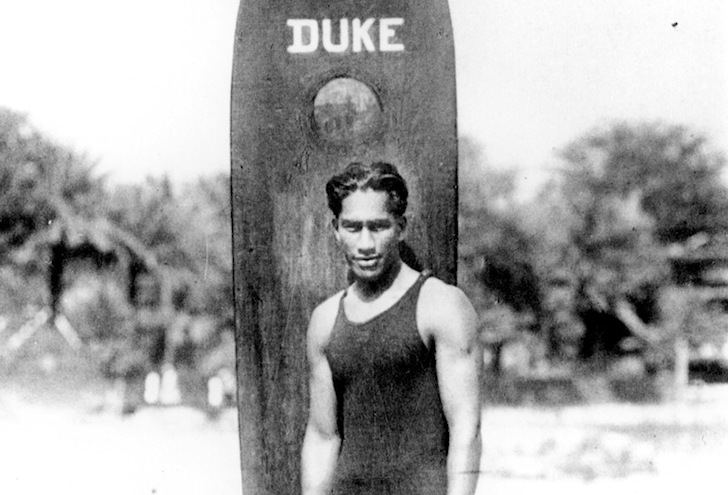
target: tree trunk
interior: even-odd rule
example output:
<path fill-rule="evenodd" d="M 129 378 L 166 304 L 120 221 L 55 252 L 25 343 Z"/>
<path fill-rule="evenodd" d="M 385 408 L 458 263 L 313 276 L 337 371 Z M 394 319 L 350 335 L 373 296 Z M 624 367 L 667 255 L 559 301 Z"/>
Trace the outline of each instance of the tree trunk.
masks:
<path fill-rule="evenodd" d="M 674 341 L 674 375 L 673 379 L 674 393 L 675 398 L 682 399 L 685 394 L 689 379 L 689 345 L 685 337 L 677 336 Z"/>

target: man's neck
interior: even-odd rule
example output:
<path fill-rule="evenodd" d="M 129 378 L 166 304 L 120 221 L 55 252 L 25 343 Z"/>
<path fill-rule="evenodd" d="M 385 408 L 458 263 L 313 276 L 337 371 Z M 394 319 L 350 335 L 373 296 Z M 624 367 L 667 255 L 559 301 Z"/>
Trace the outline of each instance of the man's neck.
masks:
<path fill-rule="evenodd" d="M 365 302 L 370 302 L 377 299 L 395 284 L 397 278 L 402 272 L 404 264 L 400 259 L 392 269 L 385 273 L 381 278 L 374 281 L 365 281 L 359 280 L 355 281 L 353 287 L 360 299 Z"/>

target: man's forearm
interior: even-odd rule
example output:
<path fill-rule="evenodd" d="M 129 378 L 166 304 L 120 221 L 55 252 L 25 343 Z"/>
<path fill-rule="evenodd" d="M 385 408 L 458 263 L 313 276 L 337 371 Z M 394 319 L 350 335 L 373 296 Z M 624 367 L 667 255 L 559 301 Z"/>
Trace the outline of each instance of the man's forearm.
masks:
<path fill-rule="evenodd" d="M 327 437 L 313 431 L 307 430 L 302 448 L 301 469 L 302 495 L 328 495 L 334 475 L 339 452 L 340 440 L 338 436 Z"/>
<path fill-rule="evenodd" d="M 480 472 L 481 440 L 479 431 L 464 438 L 451 438 L 449 449 L 447 462 L 448 480 L 448 495 L 474 495 Z"/>

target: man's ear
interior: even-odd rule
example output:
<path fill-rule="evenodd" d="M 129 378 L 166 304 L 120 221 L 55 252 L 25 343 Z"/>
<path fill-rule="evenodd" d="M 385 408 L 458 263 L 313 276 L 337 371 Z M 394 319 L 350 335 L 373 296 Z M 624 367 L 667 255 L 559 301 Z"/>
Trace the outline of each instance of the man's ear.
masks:
<path fill-rule="evenodd" d="M 407 225 L 407 219 L 405 216 L 401 216 L 396 219 L 400 229 L 399 238 L 400 236 L 400 241 L 404 239 L 405 237 L 405 233 Z"/>
<path fill-rule="evenodd" d="M 333 217 L 331 221 L 331 225 L 334 231 L 334 234 L 337 241 L 340 241 L 340 235 L 338 229 L 338 219 L 337 217 Z"/>

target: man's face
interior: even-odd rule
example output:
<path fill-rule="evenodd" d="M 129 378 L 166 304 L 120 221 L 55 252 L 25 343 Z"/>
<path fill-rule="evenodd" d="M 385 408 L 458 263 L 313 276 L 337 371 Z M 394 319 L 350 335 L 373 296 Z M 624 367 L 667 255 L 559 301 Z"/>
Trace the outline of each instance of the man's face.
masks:
<path fill-rule="evenodd" d="M 387 196 L 385 192 L 369 190 L 357 190 L 345 198 L 342 203 L 342 210 L 338 218 L 334 220 L 335 235 L 344 252 L 348 264 L 356 280 L 375 283 L 399 264 L 399 242 L 403 240 L 405 221 L 387 210 Z"/>

